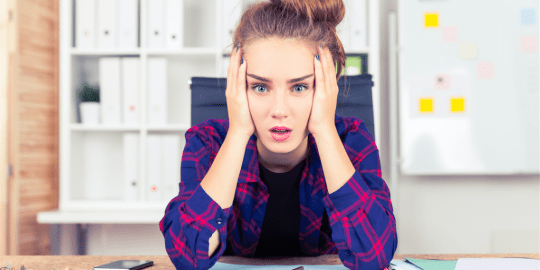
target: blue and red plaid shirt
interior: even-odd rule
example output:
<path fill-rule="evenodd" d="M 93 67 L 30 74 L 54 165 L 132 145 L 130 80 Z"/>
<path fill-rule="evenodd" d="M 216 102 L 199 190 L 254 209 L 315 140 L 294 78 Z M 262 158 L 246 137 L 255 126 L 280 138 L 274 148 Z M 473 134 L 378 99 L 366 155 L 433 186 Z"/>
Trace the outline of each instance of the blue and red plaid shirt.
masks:
<path fill-rule="evenodd" d="M 378 150 L 374 141 L 363 122 L 356 117 L 342 117 L 335 115 L 335 122 L 338 133 L 356 171 L 346 184 L 332 194 L 328 194 L 321 162 L 314 137 L 308 134 L 308 145 L 310 151 L 300 184 L 300 197 L 301 217 L 299 238 L 302 251 L 306 256 L 316 256 L 326 254 L 337 254 L 345 266 L 350 269 L 382 269 L 388 266 L 395 253 L 398 243 L 395 219 L 388 186 L 382 178 Z M 199 186 L 213 162 L 226 136 L 229 126 L 229 120 L 210 119 L 190 128 L 186 133 L 186 143 L 181 162 L 181 178 L 179 195 L 170 201 L 160 222 L 160 229 L 164 235 L 166 249 L 171 260 L 177 269 L 210 269 L 225 251 L 226 245 L 230 245 L 237 255 L 247 257 L 254 256 L 258 242 L 269 196 L 267 189 L 260 177 L 255 135 L 251 136 L 247 145 L 232 206 L 224 210 Z M 219 250 L 210 258 L 208 253 L 209 239 L 215 230 L 219 230 L 221 243 Z M 323 213 L 325 209 L 328 214 L 331 230 L 331 236 L 320 230 Z"/>

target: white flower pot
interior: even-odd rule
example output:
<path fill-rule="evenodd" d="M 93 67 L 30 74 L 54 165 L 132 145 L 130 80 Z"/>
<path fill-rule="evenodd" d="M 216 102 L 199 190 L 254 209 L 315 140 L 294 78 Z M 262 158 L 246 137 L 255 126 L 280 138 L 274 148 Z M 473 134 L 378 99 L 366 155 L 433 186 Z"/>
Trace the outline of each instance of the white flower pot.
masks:
<path fill-rule="evenodd" d="M 80 103 L 81 123 L 84 124 L 99 124 L 100 122 L 100 103 L 98 102 L 82 102 Z"/>

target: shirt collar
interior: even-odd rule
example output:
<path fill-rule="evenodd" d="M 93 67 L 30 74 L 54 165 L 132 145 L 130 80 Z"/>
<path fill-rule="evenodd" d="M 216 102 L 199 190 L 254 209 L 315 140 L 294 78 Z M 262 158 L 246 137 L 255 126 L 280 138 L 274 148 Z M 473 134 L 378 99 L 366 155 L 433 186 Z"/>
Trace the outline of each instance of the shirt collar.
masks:
<path fill-rule="evenodd" d="M 253 134 L 248 141 L 240 174 L 238 181 L 238 183 L 244 183 L 257 182 L 263 184 L 262 180 L 260 178 L 259 162 L 258 158 L 257 149 L 257 137 Z M 321 163 L 318 154 L 317 146 L 314 138 L 312 134 L 308 134 L 308 147 L 310 148 L 310 152 L 307 161 L 307 166 L 311 167 L 316 166 Z"/>

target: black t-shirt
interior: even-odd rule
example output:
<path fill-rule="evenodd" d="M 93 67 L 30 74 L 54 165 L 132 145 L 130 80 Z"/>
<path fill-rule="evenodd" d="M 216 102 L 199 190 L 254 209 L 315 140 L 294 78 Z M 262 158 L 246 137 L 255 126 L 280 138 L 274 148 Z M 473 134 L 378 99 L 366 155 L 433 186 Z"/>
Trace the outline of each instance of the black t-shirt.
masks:
<path fill-rule="evenodd" d="M 258 245 L 255 253 L 255 257 L 271 256 L 302 256 L 299 237 L 300 235 L 300 224 L 301 214 L 299 198 L 299 188 L 303 170 L 307 161 L 305 159 L 290 171 L 283 173 L 275 173 L 270 171 L 259 163 L 260 175 L 261 179 L 267 187 L 269 196 Z M 327 232 L 329 229 L 329 223 L 327 214 L 325 210 L 322 218 L 321 231 Z M 223 255 L 235 255 L 229 243 Z"/>

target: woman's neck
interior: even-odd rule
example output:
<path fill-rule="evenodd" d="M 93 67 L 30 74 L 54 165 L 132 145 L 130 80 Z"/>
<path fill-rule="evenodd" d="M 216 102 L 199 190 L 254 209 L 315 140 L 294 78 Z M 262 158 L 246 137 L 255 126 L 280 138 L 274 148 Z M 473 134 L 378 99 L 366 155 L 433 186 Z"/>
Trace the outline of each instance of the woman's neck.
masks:
<path fill-rule="evenodd" d="M 306 158 L 309 152 L 308 145 L 308 137 L 306 137 L 300 144 L 296 149 L 289 153 L 275 153 L 271 152 L 265 147 L 262 144 L 258 139 L 257 143 L 258 157 L 259 163 L 269 170 L 275 173 L 283 173 L 291 170 L 292 169 Z"/>

